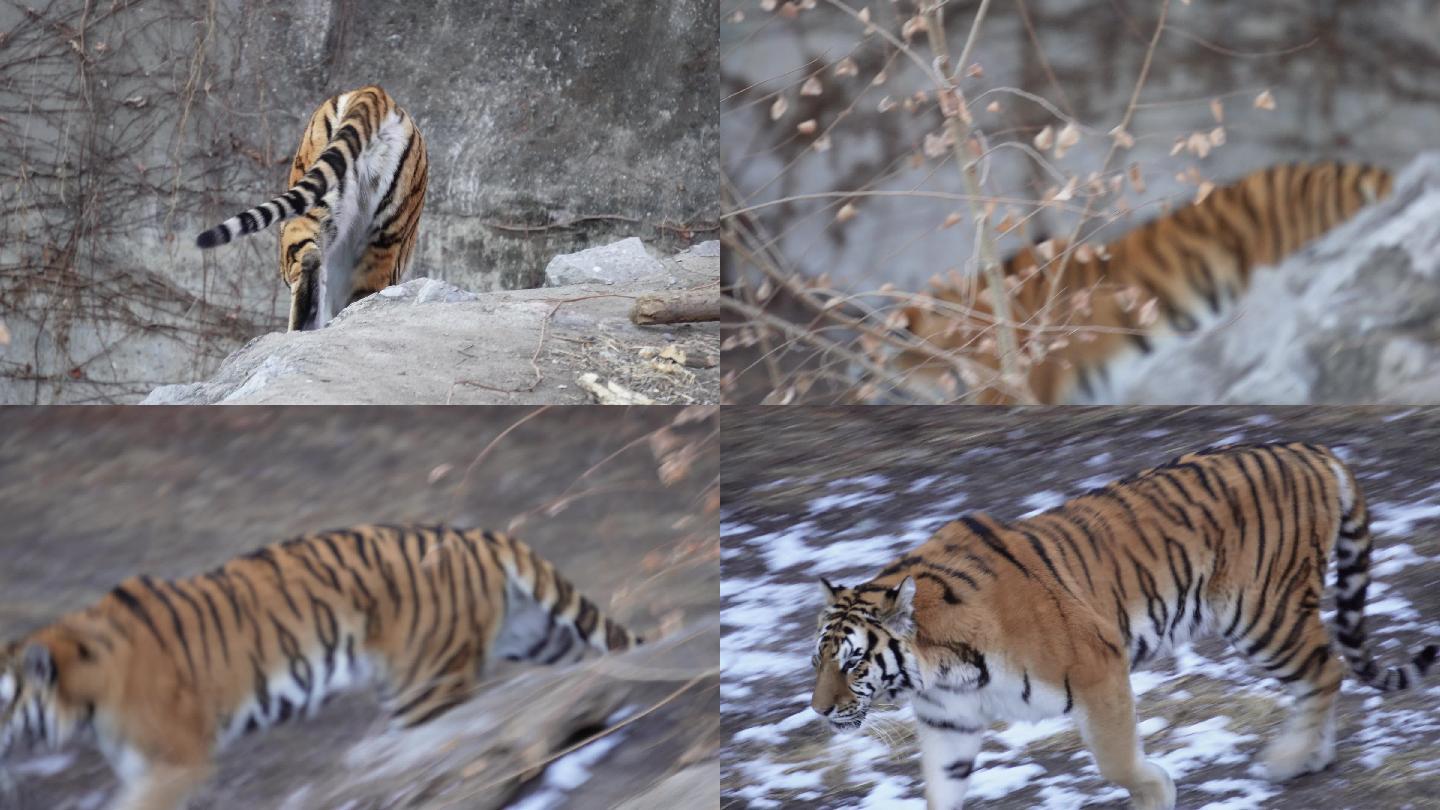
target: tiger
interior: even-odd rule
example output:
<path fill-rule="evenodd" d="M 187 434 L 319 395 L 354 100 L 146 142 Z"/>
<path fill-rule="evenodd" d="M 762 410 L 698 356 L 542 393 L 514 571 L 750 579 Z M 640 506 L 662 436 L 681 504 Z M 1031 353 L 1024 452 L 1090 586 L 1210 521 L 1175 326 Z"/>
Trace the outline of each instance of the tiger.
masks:
<path fill-rule="evenodd" d="M 375 684 L 392 727 L 409 728 L 426 723 L 469 698 L 488 662 L 498 659 L 553 664 L 579 661 L 588 652 L 619 653 L 645 643 L 642 638 L 606 616 L 548 562 L 519 540 L 497 532 L 449 527 L 364 525 L 310 534 L 261 548 L 200 575 L 165 582 L 142 575 L 125 580 L 99 600 L 0 649 L 0 762 L 13 745 L 57 747 L 83 734 L 93 736 L 122 783 L 116 810 L 175 810 L 208 780 L 216 753 L 242 735 L 298 717 L 314 716 L 329 697 Z"/>
<path fill-rule="evenodd" d="M 1276 264 L 1312 240 L 1350 219 L 1364 206 L 1390 196 L 1393 180 L 1388 170 L 1364 164 L 1325 163 L 1277 165 L 1251 173 L 1235 183 L 1214 189 L 1204 198 L 1132 230 L 1100 249 L 1067 251 L 1067 241 L 1055 238 L 1020 250 L 1003 263 L 1002 272 L 1018 343 L 1019 382 L 1039 404 L 1102 404 L 1116 400 L 1128 362 L 1152 352 L 1156 346 L 1210 325 L 1233 310 L 1257 267 Z M 966 382 L 977 404 L 1011 404 L 1021 400 L 1013 386 L 998 378 L 999 358 L 988 291 L 978 295 L 962 286 L 940 282 L 929 295 L 901 309 L 902 336 L 926 342 L 931 349 L 965 354 L 980 365 Z M 928 391 L 956 391 L 949 363 L 913 348 L 900 352 L 895 360 L 912 382 Z"/>
<path fill-rule="evenodd" d="M 1358 681 L 1383 692 L 1409 688 L 1430 670 L 1440 645 L 1428 644 L 1403 665 L 1380 668 L 1367 650 L 1364 610 L 1372 545 L 1365 497 L 1351 469 L 1327 446 L 1272 443 L 1204 448 L 1078 496 L 1048 511 L 1010 522 L 972 513 L 948 524 L 864 584 L 851 588 L 820 579 L 826 603 L 818 619 L 811 708 L 838 730 L 859 728 L 875 700 L 911 699 L 929 809 L 960 809 L 989 723 L 1072 715 L 1103 777 L 1127 789 L 1136 809 L 1174 808 L 1177 792 L 1172 778 L 1142 748 L 1128 673 L 1176 645 L 1217 632 L 1263 673 L 1286 685 L 1295 702 L 1283 728 L 1259 755 L 1267 776 L 1277 782 L 1325 768 L 1335 759 L 1335 704 L 1344 672 L 1337 649 Z M 1328 630 L 1320 611 L 1328 556 L 1334 551 L 1336 614 Z"/>
<path fill-rule="evenodd" d="M 412 260 L 428 181 L 428 158 L 424 139 L 411 117 L 381 87 L 371 85 L 330 98 L 313 113 L 290 167 L 287 191 L 276 198 L 243 212 L 196 236 L 197 248 L 214 248 L 284 220 L 279 246 L 280 276 L 291 292 L 288 331 L 320 329 L 350 303 L 399 282 Z"/>

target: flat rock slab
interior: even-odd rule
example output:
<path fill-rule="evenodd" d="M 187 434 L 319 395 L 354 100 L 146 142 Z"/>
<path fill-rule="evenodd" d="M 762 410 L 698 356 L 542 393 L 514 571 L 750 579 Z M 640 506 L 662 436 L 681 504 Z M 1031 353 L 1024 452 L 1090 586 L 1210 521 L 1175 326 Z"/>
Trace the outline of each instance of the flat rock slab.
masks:
<path fill-rule="evenodd" d="M 158 387 L 142 404 L 591 404 L 594 396 L 576 382 L 586 372 L 658 403 L 718 403 L 719 323 L 686 324 L 639 327 L 628 317 L 636 296 L 658 290 L 702 288 L 718 283 L 719 259 L 694 250 L 656 261 L 657 273 L 624 283 L 588 283 L 561 287 L 475 294 L 434 279 L 413 279 L 353 304 L 322 331 L 268 334 L 254 340 L 229 357 L 210 381 Z"/>

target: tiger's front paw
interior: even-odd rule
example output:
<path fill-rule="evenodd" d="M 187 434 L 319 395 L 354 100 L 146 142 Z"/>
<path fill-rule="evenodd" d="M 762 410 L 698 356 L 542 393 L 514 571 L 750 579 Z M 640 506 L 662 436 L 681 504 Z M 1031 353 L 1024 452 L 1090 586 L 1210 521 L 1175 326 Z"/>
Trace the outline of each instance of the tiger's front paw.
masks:
<path fill-rule="evenodd" d="M 926 810 L 963 810 L 965 794 L 963 789 L 958 791 L 951 789 L 938 789 L 927 785 L 926 794 Z"/>
<path fill-rule="evenodd" d="M 1308 735 L 1286 734 L 1271 742 L 1261 753 L 1260 761 L 1266 777 L 1275 782 L 1285 781 L 1305 774 L 1322 770 L 1334 761 L 1334 745 Z"/>
<path fill-rule="evenodd" d="M 1176 789 L 1172 779 L 1164 768 L 1152 760 L 1146 760 L 1144 771 L 1144 781 L 1140 788 L 1131 792 L 1131 803 L 1136 810 L 1173 810 L 1176 803 Z"/>

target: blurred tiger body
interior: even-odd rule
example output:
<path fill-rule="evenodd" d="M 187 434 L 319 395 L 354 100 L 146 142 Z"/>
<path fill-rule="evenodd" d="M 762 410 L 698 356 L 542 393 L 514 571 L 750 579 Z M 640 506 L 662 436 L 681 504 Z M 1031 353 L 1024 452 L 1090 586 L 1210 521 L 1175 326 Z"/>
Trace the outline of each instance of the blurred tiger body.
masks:
<path fill-rule="evenodd" d="M 1361 207 L 1390 195 L 1393 180 L 1386 170 L 1355 164 L 1322 163 L 1273 166 L 1213 191 L 1201 201 L 1140 226 L 1097 251 L 1072 251 L 1066 260 L 1064 240 L 1020 250 L 1003 265 L 1011 312 L 1026 369 L 1023 383 L 1039 403 L 1111 403 L 1124 388 L 1129 362 L 1152 351 L 1158 343 L 1196 331 L 1233 314 L 1233 305 L 1248 288 L 1256 267 L 1276 264 L 1312 240 L 1352 217 Z M 989 294 L 954 285 L 937 285 L 931 300 L 904 308 L 907 329 L 939 350 L 964 354 L 992 373 L 999 368 Z M 915 382 L 938 391 L 945 390 L 952 365 L 912 350 L 901 354 L 897 360 Z M 1016 394 L 982 371 L 966 381 L 981 405 L 1016 402 Z"/>
<path fill-rule="evenodd" d="M 640 644 L 640 639 L 605 616 L 548 563 L 521 542 L 498 533 L 437 527 L 362 526 L 301 537 L 235 559 L 208 573 L 167 583 L 140 576 L 123 582 L 92 607 L 66 616 L 0 651 L 0 757 L 17 741 L 58 746 L 81 732 L 92 732 L 124 785 L 115 806 L 127 810 L 167 810 L 178 807 L 209 775 L 213 753 L 244 733 L 317 712 L 330 696 L 356 687 L 379 685 L 382 704 L 398 726 L 426 723 L 471 696 L 487 662 L 500 658 L 550 664 L 580 660 L 588 651 L 615 652 Z"/>
<path fill-rule="evenodd" d="M 286 193 L 231 218 L 197 237 L 197 246 L 208 249 L 283 221 L 279 252 L 281 277 L 292 292 L 289 330 L 319 329 L 350 303 L 400 281 L 413 256 L 428 179 L 428 159 L 424 140 L 411 118 L 377 85 L 331 97 L 313 113 L 291 166 Z"/>
<path fill-rule="evenodd" d="M 851 589 L 824 583 L 828 605 L 821 615 L 815 657 L 817 679 L 811 706 L 838 728 L 858 728 L 874 700 L 912 698 L 930 808 L 960 808 L 988 724 L 1073 714 L 1103 776 L 1127 788 L 1138 808 L 1173 808 L 1176 790 L 1166 770 L 1143 755 L 1129 679 L 1130 670 L 1192 638 L 1218 633 L 1266 675 L 1285 683 L 1295 700 L 1290 719 L 1260 757 L 1269 776 L 1277 781 L 1324 768 L 1334 760 L 1335 703 L 1344 671 L 1337 649 L 1359 681 L 1382 691 L 1408 688 L 1429 670 L 1440 648 L 1430 644 L 1403 665 L 1381 668 L 1367 651 L 1363 617 L 1371 548 L 1366 501 L 1350 469 L 1328 449 L 1309 444 L 1235 446 L 1198 451 L 1073 499 L 1047 512 L 1011 523 L 973 514 L 948 525 L 865 584 Z M 1328 557 L 1336 554 L 1336 615 L 1329 628 L 1319 614 Z"/>

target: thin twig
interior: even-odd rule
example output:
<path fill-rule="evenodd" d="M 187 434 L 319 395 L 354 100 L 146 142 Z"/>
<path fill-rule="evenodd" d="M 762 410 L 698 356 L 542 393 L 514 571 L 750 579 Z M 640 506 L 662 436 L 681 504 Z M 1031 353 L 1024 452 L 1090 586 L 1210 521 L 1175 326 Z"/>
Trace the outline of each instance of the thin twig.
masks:
<path fill-rule="evenodd" d="M 465 486 L 467 485 L 472 473 L 480 464 L 505 437 L 524 424 L 546 412 L 553 406 L 545 405 L 532 410 L 506 428 L 487 444 L 466 468 L 460 480 L 452 491 L 450 506 L 446 514 L 444 522 L 449 522 L 453 517 L 457 509 L 457 503 Z"/>
<path fill-rule="evenodd" d="M 1021 382 L 1022 376 L 1017 363 L 1018 341 L 1011 323 L 1010 299 L 1005 287 L 994 236 L 984 212 L 975 201 L 982 197 L 976 162 L 967 159 L 964 152 L 972 132 L 962 113 L 965 103 L 963 91 L 954 80 L 955 69 L 951 66 L 942 13 L 943 3 L 933 3 L 923 10 L 930 47 L 935 54 L 938 77 L 942 83 L 937 88 L 940 93 L 952 96 L 956 102 L 951 109 L 942 103 L 942 111 L 953 140 L 952 147 L 955 162 L 970 199 L 967 203 L 971 217 L 979 229 L 979 248 L 981 269 L 987 283 L 991 306 L 997 315 L 996 337 L 998 362 L 1003 380 L 1028 394 L 1028 387 Z M 971 27 L 960 65 L 962 70 L 990 4 L 990 0 L 982 0 Z M 1022 402 L 1034 402 L 1033 394 L 1022 397 Z"/>

